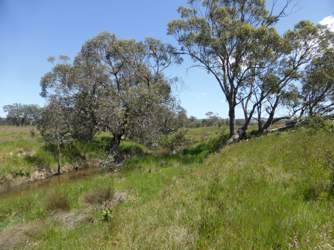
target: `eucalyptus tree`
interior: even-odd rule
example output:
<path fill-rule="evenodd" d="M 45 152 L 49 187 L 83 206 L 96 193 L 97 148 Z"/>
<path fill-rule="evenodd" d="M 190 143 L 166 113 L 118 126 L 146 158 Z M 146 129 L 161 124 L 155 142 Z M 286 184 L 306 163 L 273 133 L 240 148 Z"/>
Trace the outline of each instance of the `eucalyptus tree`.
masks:
<path fill-rule="evenodd" d="M 313 58 L 312 63 L 306 68 L 302 82 L 302 85 L 300 89 L 297 89 L 290 94 L 289 104 L 292 108 L 293 113 L 298 115 L 299 117 L 321 115 L 321 116 L 333 114 L 334 108 L 334 51 L 333 47 L 328 49 L 325 53 L 317 57 Z"/>
<path fill-rule="evenodd" d="M 11 123 L 12 123 L 17 126 L 22 126 L 23 124 L 24 115 L 23 112 L 22 104 L 16 103 L 12 104 L 6 105 L 3 107 L 3 111 L 6 113 L 7 113 L 6 119 Z"/>
<path fill-rule="evenodd" d="M 302 21 L 296 25 L 294 29 L 285 33 L 283 37 L 287 45 L 287 51 L 280 56 L 275 64 L 274 63 L 270 70 L 270 74 L 271 85 L 269 94 L 265 96 L 265 97 L 259 106 L 265 112 L 268 117 L 264 123 L 260 122 L 259 125 L 259 132 L 262 132 L 269 128 L 274 122 L 280 120 L 281 117 L 275 117 L 278 107 L 284 103 L 286 98 L 298 88 L 299 90 L 305 69 L 309 66 L 314 58 L 321 57 L 327 49 L 331 46 L 329 38 L 331 34 L 323 26 L 315 25 L 308 21 Z M 281 118 L 286 118 L 291 117 L 288 115 Z"/>
<path fill-rule="evenodd" d="M 74 60 L 73 66 L 73 70 L 75 77 L 76 91 L 74 109 L 75 114 L 73 123 L 75 127 L 74 130 L 77 138 L 85 140 L 91 140 L 99 129 L 98 124 L 97 111 L 99 107 L 99 103 L 98 100 L 104 87 L 104 83 L 108 81 L 108 76 L 103 67 L 100 66 L 98 61 L 91 52 L 90 43 L 87 43 L 82 46 L 81 50 Z"/>
<path fill-rule="evenodd" d="M 325 115 L 333 113 L 334 109 L 334 51 L 332 48 L 319 58 L 315 58 L 312 64 L 308 69 L 302 93 L 304 105 L 305 108 L 301 111 L 307 112 L 311 116 L 316 114 Z"/>
<path fill-rule="evenodd" d="M 6 120 L 11 124 L 18 126 L 32 125 L 36 125 L 38 122 L 40 118 L 41 112 L 41 108 L 37 105 L 31 104 L 27 104 L 13 103 L 15 104 L 5 105 L 3 108 L 4 112 L 7 113 Z"/>
<path fill-rule="evenodd" d="M 88 55 L 91 61 L 95 62 L 104 79 L 99 85 L 100 87 L 97 103 L 98 107 L 96 114 L 98 122 L 98 127 L 102 130 L 110 131 L 113 135 L 109 149 L 109 160 L 113 161 L 117 153 L 117 149 L 123 137 L 138 138 L 148 137 L 153 138 L 164 130 L 164 119 L 161 119 L 161 115 L 168 114 L 175 109 L 175 101 L 171 94 L 171 88 L 168 79 L 164 76 L 163 71 L 173 63 L 179 62 L 180 58 L 174 53 L 174 49 L 171 46 L 163 44 L 157 40 L 151 38 L 147 39 L 143 42 L 137 42 L 134 40 L 120 40 L 114 35 L 107 33 L 102 33 L 90 40 L 84 46 L 84 53 Z"/>
<path fill-rule="evenodd" d="M 68 118 L 71 116 L 71 112 L 64 103 L 61 103 L 65 100 L 57 96 L 53 96 L 49 98 L 48 105 L 43 109 L 41 119 L 38 125 L 38 128 L 47 146 L 52 149 L 55 154 L 57 161 L 57 174 L 61 174 L 62 160 L 62 156 L 66 146 L 72 142 L 71 125 Z"/>
<path fill-rule="evenodd" d="M 187 7 L 180 7 L 178 11 L 181 17 L 179 20 L 175 20 L 169 23 L 168 33 L 175 36 L 181 47 L 179 53 L 188 55 L 200 66 L 204 68 L 208 73 L 212 74 L 218 83 L 225 97 L 229 107 L 229 128 L 231 137 L 236 134 L 235 119 L 236 107 L 241 103 L 238 99 L 239 94 L 247 83 L 251 82 L 263 62 L 263 58 L 271 56 L 271 50 L 275 49 L 276 44 L 280 38 L 272 26 L 284 15 L 288 5 L 288 1 L 284 6 L 276 15 L 274 9 L 270 11 L 266 9 L 265 1 L 255 0 L 192 0 Z"/>
<path fill-rule="evenodd" d="M 270 57 L 265 57 L 261 67 L 257 68 L 253 78 L 243 86 L 239 94 L 238 98 L 241 102 L 246 124 L 242 127 L 245 132 L 251 119 L 255 118 L 258 123 L 258 132 L 261 133 L 268 129 L 272 124 L 282 119 L 289 118 L 295 114 L 287 114 L 283 116 L 277 117 L 277 112 L 279 108 L 285 106 L 298 96 L 299 91 L 305 68 L 309 66 L 313 59 L 322 55 L 327 48 L 330 47 L 329 34 L 322 26 L 315 25 L 308 21 L 301 21 L 293 29 L 288 31 L 279 38 Z"/>
<path fill-rule="evenodd" d="M 73 94 L 77 93 L 75 81 L 74 70 L 71 64 L 67 62 L 68 60 L 55 64 L 51 71 L 47 73 L 42 77 L 40 82 L 41 88 L 41 96 L 47 99 L 47 104 L 42 113 L 38 128 L 42 136 L 47 147 L 51 148 L 55 154 L 57 161 L 57 173 L 61 175 L 62 159 L 62 155 L 66 145 L 72 142 L 73 136 L 73 114 L 75 99 Z M 54 63 L 55 59 L 51 56 L 47 61 Z"/>
<path fill-rule="evenodd" d="M 69 124 L 72 136 L 87 140 L 91 139 L 99 131 L 109 131 L 112 135 L 109 147 L 109 155 L 107 163 L 115 161 L 118 156 L 118 147 L 123 137 L 131 138 L 139 140 L 143 140 L 147 143 L 156 139 L 162 133 L 168 132 L 171 128 L 175 115 L 178 106 L 171 93 L 171 85 L 172 80 L 165 77 L 164 72 L 172 63 L 181 63 L 181 58 L 176 54 L 174 48 L 150 37 L 142 42 L 118 39 L 115 35 L 108 33 L 101 33 L 86 42 L 72 64 L 64 63 L 55 65 L 53 69 L 43 77 L 41 82 L 42 90 L 42 96 L 49 98 L 57 96 L 65 110 L 71 111 L 66 118 Z"/>

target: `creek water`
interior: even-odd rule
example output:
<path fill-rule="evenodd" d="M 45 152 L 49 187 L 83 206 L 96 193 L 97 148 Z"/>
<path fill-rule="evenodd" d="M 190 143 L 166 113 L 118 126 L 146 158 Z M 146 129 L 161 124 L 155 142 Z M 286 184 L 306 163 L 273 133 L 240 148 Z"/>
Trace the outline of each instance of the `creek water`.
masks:
<path fill-rule="evenodd" d="M 54 175 L 48 178 L 27 183 L 15 185 L 9 183 L 3 186 L 0 190 L 0 200 L 9 197 L 15 196 L 19 196 L 32 191 L 43 187 L 43 188 L 60 186 L 69 182 L 72 181 L 83 179 L 100 174 L 107 172 L 107 170 L 99 168 L 86 168 L 59 175 Z"/>

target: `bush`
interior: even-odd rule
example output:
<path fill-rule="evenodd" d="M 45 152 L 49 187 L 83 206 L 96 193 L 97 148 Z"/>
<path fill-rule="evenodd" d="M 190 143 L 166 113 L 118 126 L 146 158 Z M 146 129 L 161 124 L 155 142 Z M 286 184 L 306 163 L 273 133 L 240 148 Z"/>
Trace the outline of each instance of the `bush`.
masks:
<path fill-rule="evenodd" d="M 302 123 L 302 124 L 304 127 L 317 130 L 317 129 L 321 129 L 332 130 L 333 128 L 333 124 L 329 122 L 329 120 L 321 116 L 314 116 L 310 117 L 307 117 Z"/>
<path fill-rule="evenodd" d="M 94 205 L 102 205 L 105 201 L 109 201 L 113 199 L 114 195 L 114 190 L 110 187 L 106 187 L 108 188 L 98 188 L 88 193 L 84 196 L 84 201 L 89 204 Z"/>
<path fill-rule="evenodd" d="M 173 153 L 174 154 L 181 151 L 186 147 L 187 141 L 185 135 L 186 137 L 186 130 L 184 129 L 180 129 L 173 133 L 169 134 L 162 138 L 161 145 L 169 151 L 169 153 Z"/>
<path fill-rule="evenodd" d="M 58 192 L 54 192 L 49 195 L 46 202 L 46 210 L 49 211 L 55 211 L 59 210 L 62 211 L 66 211 L 70 210 L 70 204 L 68 199 L 65 194 L 60 193 Z"/>

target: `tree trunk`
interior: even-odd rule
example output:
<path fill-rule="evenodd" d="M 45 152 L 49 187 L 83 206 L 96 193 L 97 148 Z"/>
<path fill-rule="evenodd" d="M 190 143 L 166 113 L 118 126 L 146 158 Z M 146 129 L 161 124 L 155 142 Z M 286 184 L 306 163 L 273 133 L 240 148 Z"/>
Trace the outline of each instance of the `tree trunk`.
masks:
<path fill-rule="evenodd" d="M 122 157 L 119 153 L 119 146 L 121 142 L 122 136 L 125 135 L 126 131 L 127 131 L 128 115 L 128 107 L 126 104 L 126 109 L 124 119 L 122 124 L 120 128 L 117 132 L 114 132 L 113 137 L 110 143 L 109 152 L 108 156 L 105 162 L 103 163 L 104 167 L 105 167 L 109 168 L 114 166 L 122 161 Z"/>
<path fill-rule="evenodd" d="M 60 175 L 61 173 L 61 154 L 60 145 L 58 142 L 57 147 L 57 175 Z"/>
<path fill-rule="evenodd" d="M 259 134 L 261 134 L 265 132 L 274 122 L 274 121 L 276 110 L 278 106 L 280 100 L 279 95 L 277 98 L 276 96 L 276 100 L 274 104 L 273 106 L 272 104 L 271 110 L 269 114 L 269 116 L 267 120 L 263 125 L 258 131 Z"/>
<path fill-rule="evenodd" d="M 276 110 L 276 106 L 275 108 L 273 108 L 269 115 L 268 119 L 267 120 L 263 126 L 262 126 L 261 130 L 257 131 L 261 134 L 264 133 L 274 122 L 274 118 Z"/>
<path fill-rule="evenodd" d="M 229 137 L 232 138 L 236 133 L 236 128 L 235 111 L 235 106 L 232 104 L 230 104 L 229 107 Z"/>
<path fill-rule="evenodd" d="M 119 153 L 119 146 L 121 142 L 122 134 L 120 133 L 114 135 L 109 145 L 109 150 L 107 158 L 103 163 L 103 167 L 108 168 L 113 168 L 117 164 L 121 162 L 121 157 Z"/>
<path fill-rule="evenodd" d="M 244 110 L 245 118 L 245 120 L 243 125 L 239 131 L 239 137 L 242 139 L 246 137 L 247 135 L 247 131 L 252 120 L 255 110 L 255 104 L 254 106 L 249 114 L 248 115 L 246 110 Z"/>
<path fill-rule="evenodd" d="M 118 151 L 118 148 L 120 144 L 122 136 L 122 134 L 115 134 L 112 139 L 110 145 L 109 150 L 109 154 L 113 154 L 114 152 Z"/>
<path fill-rule="evenodd" d="M 263 118 L 260 118 L 262 117 L 258 118 L 258 132 L 259 132 L 263 130 L 263 124 L 261 119 Z"/>

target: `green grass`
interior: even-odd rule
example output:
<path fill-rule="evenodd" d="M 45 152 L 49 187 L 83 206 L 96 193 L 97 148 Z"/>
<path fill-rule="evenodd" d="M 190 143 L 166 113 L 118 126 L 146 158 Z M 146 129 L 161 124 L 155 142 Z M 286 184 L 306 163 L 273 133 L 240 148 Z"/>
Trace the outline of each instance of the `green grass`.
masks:
<path fill-rule="evenodd" d="M 4 126 L 0 126 L 0 178 L 12 173 L 13 176 L 20 175 L 25 175 L 34 170 L 34 165 L 25 159 L 25 158 L 41 152 L 38 152 L 42 144 L 41 138 L 38 136 L 31 136 L 32 127 L 22 127 Z"/>
<path fill-rule="evenodd" d="M 61 182 L 56 185 L 42 187 L 0 199 L 0 232 L 19 224 L 41 220 L 47 222 L 40 231 L 30 238 L 30 244 L 26 244 L 26 249 L 214 249 L 330 249 L 334 244 L 334 205 L 332 184 L 334 169 L 334 139 L 333 132 L 325 130 L 318 131 L 302 128 L 295 130 L 256 138 L 223 148 L 220 152 L 216 152 L 218 133 L 211 133 L 212 137 L 200 143 L 204 129 L 191 131 L 198 142 L 180 154 L 172 156 L 157 156 L 149 153 L 133 158 L 126 163 L 124 169 L 116 174 L 100 174 L 82 179 Z M 89 211 L 92 221 L 88 223 L 83 223 L 74 228 L 68 228 L 53 220 L 52 213 L 46 209 L 47 198 L 55 192 L 64 194 L 68 201 L 71 211 L 86 211 L 88 205 L 83 202 L 83 197 L 94 190 L 112 186 L 117 192 L 126 192 L 127 201 L 113 208 L 111 222 L 103 222 L 100 209 L 96 208 Z"/>
<path fill-rule="evenodd" d="M 55 171 L 57 166 L 55 157 L 51 152 L 44 148 L 43 141 L 36 128 L 31 127 L 0 126 L 0 184 L 2 179 L 11 179 L 22 176 L 29 176 L 33 172 L 42 168 L 48 168 Z M 96 136 L 92 142 L 86 143 L 76 141 L 65 150 L 63 164 L 74 164 L 83 159 L 104 159 L 106 156 L 106 149 L 111 135 L 107 133 L 101 133 Z M 221 133 L 222 129 L 213 127 L 211 128 L 202 128 L 190 129 L 187 134 L 187 138 L 190 144 L 196 144 L 214 138 L 217 134 Z M 142 155 L 152 151 L 143 146 L 133 142 L 123 141 L 120 147 L 122 152 L 130 156 L 135 154 Z"/>
<path fill-rule="evenodd" d="M 22 176 L 28 176 L 35 171 L 44 168 L 55 170 L 56 168 L 56 160 L 53 153 L 44 147 L 43 141 L 36 128 L 31 127 L 0 126 L 0 184 L 2 179 L 11 179 Z M 63 164 L 72 164 L 83 158 L 88 159 L 102 159 L 105 155 L 105 149 L 110 138 L 110 136 L 106 136 L 101 134 L 95 138 L 91 143 L 84 143 L 77 141 L 68 147 L 64 153 Z"/>
<path fill-rule="evenodd" d="M 213 138 L 215 138 L 223 133 L 227 133 L 227 127 L 201 127 L 197 128 L 194 128 L 188 129 L 188 131 L 186 135 L 186 139 L 193 143 L 202 143 L 207 141 Z"/>

